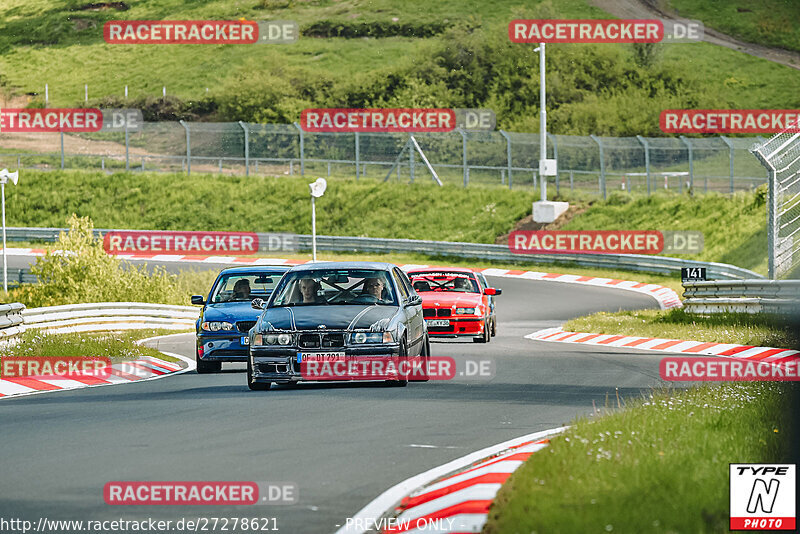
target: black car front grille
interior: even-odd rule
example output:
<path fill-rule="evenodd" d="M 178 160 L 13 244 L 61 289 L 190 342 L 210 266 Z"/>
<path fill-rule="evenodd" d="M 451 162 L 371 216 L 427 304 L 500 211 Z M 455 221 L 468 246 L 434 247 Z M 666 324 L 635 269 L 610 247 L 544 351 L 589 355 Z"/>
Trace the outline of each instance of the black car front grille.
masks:
<path fill-rule="evenodd" d="M 447 308 L 436 309 L 434 308 L 423 309 L 423 316 L 428 318 L 433 317 L 451 317 L 451 309 Z"/>
<path fill-rule="evenodd" d="M 435 317 L 436 315 L 436 310 L 433 308 L 424 308 L 423 311 L 423 316 L 426 317 Z"/>
<path fill-rule="evenodd" d="M 342 333 L 327 333 L 323 334 L 317 333 L 312 334 L 300 334 L 299 339 L 299 348 L 332 348 L 343 347 L 345 344 L 345 335 Z"/>
<path fill-rule="evenodd" d="M 242 333 L 248 333 L 251 328 L 256 324 L 256 321 L 240 321 L 236 323 L 237 330 Z"/>
<path fill-rule="evenodd" d="M 451 315 L 451 309 L 447 308 L 448 309 L 438 309 L 437 312 L 438 317 L 450 317 Z"/>

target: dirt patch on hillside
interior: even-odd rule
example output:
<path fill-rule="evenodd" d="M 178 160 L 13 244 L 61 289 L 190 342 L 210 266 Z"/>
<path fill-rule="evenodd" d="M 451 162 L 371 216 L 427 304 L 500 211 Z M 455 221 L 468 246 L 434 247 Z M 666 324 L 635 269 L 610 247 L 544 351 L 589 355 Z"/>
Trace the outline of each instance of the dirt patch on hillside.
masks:
<path fill-rule="evenodd" d="M 589 207 L 591 203 L 578 203 L 576 204 L 571 204 L 567 211 L 554 222 L 549 224 L 543 223 L 537 223 L 533 221 L 532 214 L 518 221 L 512 231 L 559 230 L 575 217 L 580 215 L 586 211 Z M 511 232 L 501 235 L 496 238 L 495 244 L 508 244 L 508 239 Z"/>

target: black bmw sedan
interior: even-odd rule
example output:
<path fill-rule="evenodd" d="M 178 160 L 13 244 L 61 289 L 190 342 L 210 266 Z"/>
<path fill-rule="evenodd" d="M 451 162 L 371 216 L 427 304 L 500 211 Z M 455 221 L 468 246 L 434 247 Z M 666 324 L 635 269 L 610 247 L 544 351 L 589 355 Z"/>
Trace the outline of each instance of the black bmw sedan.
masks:
<path fill-rule="evenodd" d="M 403 271 L 393 264 L 366 262 L 326 262 L 295 266 L 285 274 L 267 302 L 253 300 L 253 307 L 263 309 L 256 325 L 250 332 L 250 348 L 247 369 L 247 384 L 251 390 L 268 390 L 272 383 L 285 384 L 308 380 L 383 380 L 392 385 L 405 386 L 409 380 L 426 381 L 425 369 L 430 353 L 429 339 L 422 313 L 422 302 Z M 413 367 L 417 372 L 408 372 Z"/>

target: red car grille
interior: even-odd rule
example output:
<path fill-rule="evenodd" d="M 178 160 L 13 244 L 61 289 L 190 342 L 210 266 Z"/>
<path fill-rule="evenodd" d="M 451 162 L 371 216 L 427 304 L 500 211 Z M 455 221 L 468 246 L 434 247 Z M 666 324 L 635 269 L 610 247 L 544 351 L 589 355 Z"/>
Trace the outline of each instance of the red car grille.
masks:
<path fill-rule="evenodd" d="M 423 316 L 426 317 L 451 317 L 451 309 L 441 309 L 427 308 L 423 310 Z"/>

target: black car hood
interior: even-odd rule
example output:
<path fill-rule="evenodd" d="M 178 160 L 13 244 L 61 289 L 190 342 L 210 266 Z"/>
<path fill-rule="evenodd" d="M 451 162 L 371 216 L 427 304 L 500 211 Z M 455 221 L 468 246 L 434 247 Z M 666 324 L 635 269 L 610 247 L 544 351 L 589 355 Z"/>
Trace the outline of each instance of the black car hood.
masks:
<path fill-rule="evenodd" d="M 373 324 L 382 320 L 388 321 L 397 313 L 398 308 L 394 306 L 372 305 L 312 305 L 310 306 L 278 307 L 267 309 L 261 317 L 260 331 L 275 330 L 318 330 L 322 324 L 326 330 L 360 329 L 369 329 Z"/>

